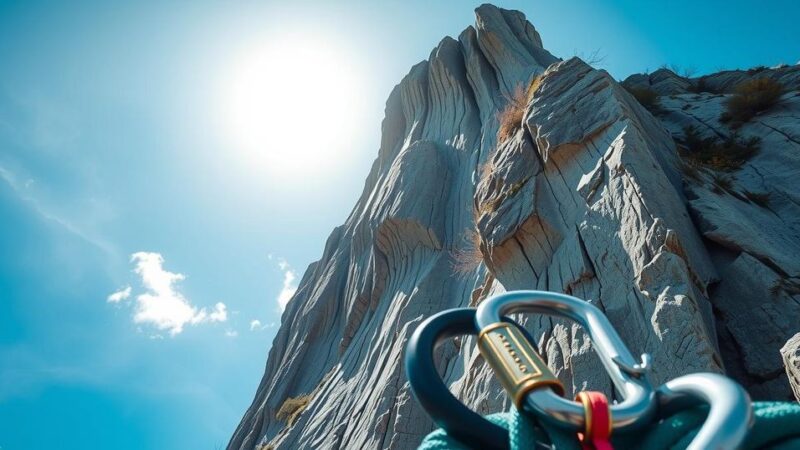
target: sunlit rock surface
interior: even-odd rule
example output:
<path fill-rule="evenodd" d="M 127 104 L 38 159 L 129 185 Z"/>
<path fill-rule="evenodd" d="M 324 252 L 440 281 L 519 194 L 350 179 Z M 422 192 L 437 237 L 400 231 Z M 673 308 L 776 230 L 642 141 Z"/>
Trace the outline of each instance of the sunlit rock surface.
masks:
<path fill-rule="evenodd" d="M 562 61 L 545 50 L 537 32 L 522 14 L 485 5 L 476 10 L 476 23 L 456 39 L 444 38 L 426 60 L 414 66 L 387 99 L 381 146 L 361 196 L 346 222 L 331 233 L 320 260 L 310 265 L 284 314 L 281 327 L 270 350 L 264 377 L 228 448 L 414 448 L 434 426 L 411 396 L 401 365 L 405 342 L 422 319 L 445 308 L 475 305 L 488 295 L 514 289 L 542 289 L 564 292 L 589 300 L 604 310 L 634 354 L 649 352 L 654 358 L 651 376 L 654 383 L 694 371 L 724 372 L 739 380 L 759 399 L 789 399 L 792 394 L 780 349 L 800 328 L 800 190 L 794 178 L 800 169 L 800 98 L 794 89 L 785 94 L 781 104 L 741 127 L 739 135 L 761 137 L 761 151 L 731 175 L 728 190 L 715 189 L 712 171 L 687 176 L 676 144 L 688 124 L 723 138 L 734 131 L 719 121 L 726 94 L 690 93 L 694 81 L 665 70 L 631 77 L 625 84 L 648 86 L 661 93 L 661 111 L 654 117 L 606 72 L 593 69 L 577 58 Z M 567 321 L 532 316 L 525 322 L 550 365 L 571 393 L 589 387 L 611 393 L 611 384 L 581 328 Z M 483 414 L 509 407 L 509 402 L 475 348 L 474 338 L 463 338 L 444 345 L 437 352 L 440 369 L 453 391 L 468 405 Z M 514 132 L 498 140 L 499 112 L 519 88 L 524 90 L 540 75 Z M 275 417 L 285 399 L 311 394 L 310 402 L 291 424 Z M 753 74 L 739 70 L 710 76 L 708 82 L 720 93 Z M 793 67 L 759 71 L 797 89 L 800 71 Z M 764 206 L 748 200 L 745 191 L 769 194 Z"/>
<path fill-rule="evenodd" d="M 788 340 L 781 350 L 781 352 L 792 389 L 797 400 L 800 401 L 800 332 Z"/>

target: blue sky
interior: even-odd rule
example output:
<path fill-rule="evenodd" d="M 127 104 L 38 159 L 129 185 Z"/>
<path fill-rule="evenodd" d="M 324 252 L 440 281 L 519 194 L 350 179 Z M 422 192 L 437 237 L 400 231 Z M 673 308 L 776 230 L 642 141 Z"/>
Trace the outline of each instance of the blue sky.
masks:
<path fill-rule="evenodd" d="M 301 1 L 285 5 L 267 2 L 65 2 L 60 4 L 0 1 L 0 330 L 0 449 L 174 449 L 223 447 L 253 396 L 280 318 L 279 296 L 288 294 L 308 264 L 318 258 L 331 228 L 342 223 L 356 200 L 378 146 L 384 99 L 412 64 L 424 58 L 445 34 L 456 35 L 473 21 L 473 2 L 394 1 L 385 2 Z M 540 32 L 546 47 L 558 56 L 601 54 L 603 67 L 618 78 L 668 63 L 706 73 L 720 69 L 800 61 L 800 33 L 794 22 L 800 13 L 797 2 L 705 2 L 577 1 L 501 1 L 498 5 L 524 11 Z M 232 132 L 226 100 L 237 71 L 259 45 L 293 33 L 307 34 L 326 45 L 331 41 L 347 65 L 350 83 L 336 90 L 350 94 L 349 111 L 359 127 L 340 136 L 336 146 L 320 125 L 336 119 L 339 107 L 317 100 L 290 114 L 303 131 L 253 155 Z M 309 66 L 282 64 L 269 70 L 300 77 Z M 331 87 L 330 73 L 309 71 Z"/>

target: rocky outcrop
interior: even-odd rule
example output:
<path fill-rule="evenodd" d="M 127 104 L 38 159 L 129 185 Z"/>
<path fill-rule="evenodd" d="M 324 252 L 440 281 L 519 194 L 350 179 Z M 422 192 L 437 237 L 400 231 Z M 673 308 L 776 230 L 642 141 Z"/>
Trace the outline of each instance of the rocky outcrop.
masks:
<path fill-rule="evenodd" d="M 757 398 L 785 399 L 792 395 L 778 349 L 800 329 L 796 256 L 800 245 L 800 199 L 790 177 L 800 167 L 799 96 L 786 93 L 780 107 L 758 116 L 737 133 L 761 137 L 761 151 L 731 174 L 724 190 L 715 185 L 716 172 L 702 168 L 689 174 L 678 147 L 687 124 L 695 124 L 708 134 L 725 137 L 734 132 L 719 121 L 724 95 L 686 93 L 692 81 L 660 73 L 665 89 L 657 118 L 608 75 L 575 58 L 563 62 L 545 50 L 537 32 L 522 14 L 485 5 L 476 9 L 476 23 L 455 39 L 445 37 L 426 60 L 414 66 L 387 99 L 381 146 L 358 202 L 345 223 L 331 234 L 319 261 L 310 265 L 285 312 L 254 400 L 229 443 L 229 449 L 278 448 L 414 448 L 434 426 L 412 398 L 401 364 L 405 341 L 422 319 L 442 309 L 475 304 L 492 293 L 515 289 L 542 289 L 565 292 L 590 300 L 605 312 L 633 353 L 653 354 L 653 383 L 694 371 L 725 372 L 743 382 Z M 611 384 L 583 331 L 573 323 L 532 315 L 525 323 L 548 363 L 571 392 L 590 387 L 611 393 Z M 442 378 L 467 405 L 484 414 L 510 406 L 471 338 L 460 338 L 437 349 Z M 310 394 L 311 400 L 289 425 L 275 417 L 284 400 Z M 513 120 L 500 135 L 500 111 L 509 104 L 520 109 Z M 764 207 L 749 200 L 745 192 L 769 193 Z M 524 102 L 517 102 L 517 87 L 530 92 Z"/>
<path fill-rule="evenodd" d="M 745 81 L 755 78 L 769 78 L 779 82 L 789 90 L 800 90 L 800 65 L 789 66 L 785 64 L 774 68 L 759 67 L 747 70 L 727 70 L 695 78 L 682 77 L 671 70 L 666 68 L 659 69 L 650 74 L 635 74 L 628 77 L 622 84 L 632 88 L 650 89 L 661 95 L 674 95 L 690 93 L 732 93 L 738 85 Z"/>
<path fill-rule="evenodd" d="M 781 348 L 781 352 L 791 387 L 797 400 L 800 401 L 800 332 L 786 342 L 786 344 Z"/>
<path fill-rule="evenodd" d="M 719 281 L 711 286 L 709 292 L 716 319 L 721 349 L 727 371 L 748 387 L 753 397 L 759 399 L 786 399 L 791 397 L 779 349 L 789 338 L 800 330 L 800 263 L 797 258 L 800 253 L 800 189 L 797 184 L 796 175 L 800 162 L 800 65 L 775 69 L 750 71 L 750 79 L 764 77 L 783 81 L 786 92 L 775 106 L 740 126 L 734 128 L 720 119 L 731 94 L 722 94 L 682 92 L 659 97 L 657 117 L 678 142 L 682 142 L 689 127 L 703 138 L 719 140 L 734 139 L 739 142 L 757 139 L 757 152 L 735 170 L 718 170 L 701 166 L 684 166 L 684 189 L 689 210 L 719 273 Z M 705 77 L 712 84 L 732 76 L 730 71 Z M 737 79 L 743 81 L 748 71 L 736 71 Z M 698 80 L 685 80 L 693 85 Z"/>

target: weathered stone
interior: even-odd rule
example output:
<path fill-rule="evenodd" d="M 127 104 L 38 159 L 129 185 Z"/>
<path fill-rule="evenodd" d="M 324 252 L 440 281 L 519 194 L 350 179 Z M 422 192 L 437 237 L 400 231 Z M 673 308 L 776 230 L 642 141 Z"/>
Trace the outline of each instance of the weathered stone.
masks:
<path fill-rule="evenodd" d="M 637 74 L 629 76 L 622 84 L 632 88 L 652 90 L 660 95 L 684 94 L 690 90 L 692 85 L 691 80 L 680 76 L 668 69 L 664 68 L 657 70 L 651 74 Z"/>
<path fill-rule="evenodd" d="M 788 340 L 784 346 L 780 350 L 785 367 L 786 372 L 795 397 L 800 402 L 800 332 Z"/>
<path fill-rule="evenodd" d="M 744 365 L 748 373 L 761 379 L 769 379 L 783 373 L 783 366 L 778 349 L 796 332 L 800 329 L 800 304 L 787 293 L 771 287 L 780 285 L 781 276 L 749 254 L 743 252 L 722 271 L 722 281 L 713 294 L 712 301 L 740 350 Z"/>
<path fill-rule="evenodd" d="M 798 330 L 800 319 L 800 262 L 796 259 L 800 251 L 800 190 L 797 186 L 797 171 L 800 166 L 800 98 L 797 91 L 788 91 L 777 104 L 734 130 L 720 119 L 729 96 L 704 93 L 660 96 L 661 121 L 677 140 L 682 140 L 687 127 L 693 127 L 702 137 L 722 140 L 734 136 L 739 140 L 758 139 L 758 152 L 735 170 L 724 171 L 700 164 L 686 172 L 685 189 L 689 208 L 698 229 L 707 241 L 706 247 L 721 275 L 721 282 L 710 290 L 718 327 L 722 329 L 720 346 L 726 348 L 722 353 L 726 369 L 750 390 L 753 397 L 759 399 L 784 399 L 792 397 L 778 353 L 779 347 Z M 800 73 L 795 66 L 775 70 L 735 71 L 738 82 L 758 77 L 781 79 L 791 86 L 791 74 Z M 705 77 L 711 81 L 733 76 L 729 72 Z"/>
<path fill-rule="evenodd" d="M 546 51 L 537 32 L 521 13 L 484 5 L 476 9 L 476 23 L 454 39 L 444 38 L 425 61 L 415 65 L 388 97 L 380 147 L 362 193 L 346 222 L 331 233 L 320 260 L 310 265 L 286 309 L 255 398 L 229 443 L 230 450 L 250 450 L 268 444 L 278 448 L 412 448 L 435 426 L 412 397 L 402 366 L 403 346 L 423 318 L 447 308 L 474 305 L 490 295 L 513 289 L 542 289 L 569 293 L 592 302 L 604 311 L 634 355 L 647 351 L 653 355 L 652 381 L 656 383 L 696 370 L 724 372 L 742 382 L 757 399 L 784 399 L 792 394 L 783 364 L 796 388 L 799 373 L 797 335 L 779 350 L 800 324 L 800 191 L 795 180 L 800 167 L 800 96 L 789 90 L 776 106 L 734 131 L 720 120 L 727 96 L 708 93 L 693 94 L 698 79 L 686 79 L 666 70 L 633 76 L 624 83 L 656 90 L 662 110 L 657 119 L 607 74 L 575 58 L 563 62 Z M 524 321 L 546 360 L 570 393 L 588 388 L 614 392 L 584 330 L 569 321 L 532 315 Z M 442 378 L 466 405 L 483 414 L 509 408 L 509 401 L 469 336 L 440 345 L 435 354 Z M 761 150 L 738 169 L 724 175 L 702 167 L 690 175 L 673 139 L 681 140 L 686 126 L 694 126 L 702 136 L 761 138 Z M 734 71 L 703 77 L 706 86 L 725 91 L 751 76 L 769 76 L 796 90 L 799 71 L 797 65 L 754 72 Z M 518 105 L 520 121 L 498 140 L 499 114 L 517 87 L 524 88 L 536 76 L 539 84 L 526 105 Z M 284 399 L 310 393 L 312 400 L 291 426 L 274 417 Z M 465 270 L 455 270 L 467 245 L 478 245 L 480 252 Z M 731 178 L 725 190 L 715 186 L 720 175 Z"/>
<path fill-rule="evenodd" d="M 689 78 L 677 74 L 666 68 L 659 69 L 650 74 L 635 74 L 630 76 L 623 81 L 623 85 L 631 88 L 650 89 L 663 96 L 692 93 L 732 93 L 740 83 L 755 78 L 769 78 L 779 82 L 788 90 L 800 90 L 800 63 L 793 65 L 783 65 L 772 68 L 760 67 L 747 70 L 727 70 L 699 77 Z"/>

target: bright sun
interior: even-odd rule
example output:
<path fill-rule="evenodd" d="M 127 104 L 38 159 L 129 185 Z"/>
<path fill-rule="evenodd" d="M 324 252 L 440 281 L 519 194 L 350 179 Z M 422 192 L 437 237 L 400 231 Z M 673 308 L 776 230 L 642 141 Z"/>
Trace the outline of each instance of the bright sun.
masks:
<path fill-rule="evenodd" d="M 306 34 L 288 34 L 268 40 L 264 45 L 246 51 L 233 68 L 225 110 L 228 127 L 236 145 L 245 157 L 247 164 L 253 164 L 277 177 L 318 175 L 331 169 L 353 151 L 352 142 L 364 117 L 364 101 L 359 95 L 362 80 L 351 55 L 330 39 Z"/>

